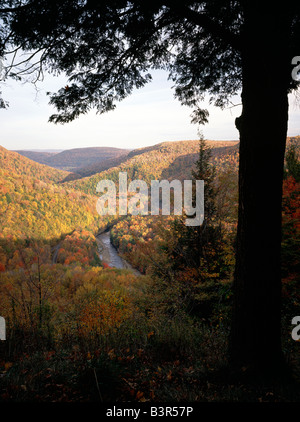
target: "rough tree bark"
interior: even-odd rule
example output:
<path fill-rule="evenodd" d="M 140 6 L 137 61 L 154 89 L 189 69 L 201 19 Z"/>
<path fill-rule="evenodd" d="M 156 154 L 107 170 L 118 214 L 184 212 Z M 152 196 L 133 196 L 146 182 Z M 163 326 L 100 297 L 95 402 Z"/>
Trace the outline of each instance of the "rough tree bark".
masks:
<path fill-rule="evenodd" d="M 239 211 L 234 288 L 234 304 L 230 350 L 231 361 L 233 365 L 268 371 L 277 370 L 283 363 L 281 344 L 281 265 L 280 261 L 281 239 L 281 208 L 283 169 L 288 117 L 288 96 L 289 60 L 287 48 L 288 21 L 280 12 L 278 4 L 273 3 L 272 9 L 259 10 L 249 1 L 245 9 L 244 46 L 242 54 L 243 72 L 243 86 L 242 95 L 243 109 L 241 117 L 237 119 L 236 124 L 240 134 L 239 203 Z"/>

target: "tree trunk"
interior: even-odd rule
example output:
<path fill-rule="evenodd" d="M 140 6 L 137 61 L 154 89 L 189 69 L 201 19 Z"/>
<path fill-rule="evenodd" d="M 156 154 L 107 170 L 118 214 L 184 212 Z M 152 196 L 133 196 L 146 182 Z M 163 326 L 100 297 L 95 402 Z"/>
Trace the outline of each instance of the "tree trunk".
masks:
<path fill-rule="evenodd" d="M 281 265 L 280 261 L 281 241 L 281 207 L 284 155 L 287 132 L 288 110 L 288 99 L 287 92 L 289 76 L 288 38 L 287 40 L 288 25 L 277 4 L 273 2 L 272 9 L 263 10 L 253 2 L 246 2 L 243 41 L 245 47 L 242 52 L 243 82 L 242 98 L 243 108 L 242 114 L 236 123 L 240 133 L 239 198 L 239 209 L 236 251 L 236 266 L 234 284 L 234 303 L 230 351 L 231 364 L 239 367 L 244 366 L 260 371 L 277 369 L 283 362 L 281 346 Z"/>

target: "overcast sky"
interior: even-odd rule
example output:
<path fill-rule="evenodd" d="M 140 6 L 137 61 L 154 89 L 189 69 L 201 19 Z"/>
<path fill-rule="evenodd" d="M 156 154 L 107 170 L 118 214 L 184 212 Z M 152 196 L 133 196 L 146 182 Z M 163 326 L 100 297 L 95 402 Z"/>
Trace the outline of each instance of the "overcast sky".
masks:
<path fill-rule="evenodd" d="M 198 139 L 197 131 L 198 126 L 190 123 L 191 109 L 181 106 L 178 100 L 174 99 L 174 92 L 171 81 L 168 81 L 166 72 L 156 70 L 153 74 L 153 82 L 148 84 L 117 105 L 116 110 L 99 116 L 93 111 L 69 124 L 59 125 L 48 123 L 48 117 L 56 111 L 48 103 L 47 91 L 55 92 L 59 88 L 65 84 L 64 80 L 48 76 L 45 81 L 38 85 L 38 93 L 31 84 L 22 84 L 8 80 L 2 88 L 4 99 L 9 101 L 10 107 L 6 110 L 0 110 L 1 132 L 0 145 L 10 150 L 25 149 L 67 149 L 83 147 L 108 146 L 128 148 L 135 148 L 152 145 L 165 141 L 191 140 Z M 209 124 L 199 127 L 205 138 L 212 140 L 238 140 L 238 132 L 234 124 L 235 117 L 239 116 L 241 112 L 241 105 L 230 109 L 222 110 L 209 106 L 210 113 Z M 300 107 L 296 105 L 295 99 L 291 96 L 290 103 L 290 116 L 288 136 L 300 135 Z M 241 100 L 237 98 L 233 101 L 238 104 Z"/>

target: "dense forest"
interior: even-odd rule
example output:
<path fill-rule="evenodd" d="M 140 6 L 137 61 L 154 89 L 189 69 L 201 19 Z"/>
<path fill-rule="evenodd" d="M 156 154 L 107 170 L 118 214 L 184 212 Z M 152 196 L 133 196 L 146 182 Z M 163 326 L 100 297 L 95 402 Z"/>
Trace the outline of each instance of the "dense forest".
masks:
<path fill-rule="evenodd" d="M 62 151 L 58 153 L 50 153 L 31 151 L 15 151 L 20 154 L 42 164 L 45 164 L 54 168 L 62 170 L 73 171 L 81 173 L 79 169 L 89 167 L 95 164 L 99 165 L 103 161 L 111 159 L 115 159 L 120 156 L 127 155 L 129 151 L 121 148 L 105 147 L 91 147 L 87 148 L 76 148 Z"/>
<path fill-rule="evenodd" d="M 0 147 L 0 312 L 7 324 L 7 340 L 0 345 L 0 402 L 30 401 L 41 402 L 137 401 L 142 402 L 241 401 L 299 401 L 299 380 L 300 374 L 299 343 L 291 338 L 291 319 L 299 313 L 300 300 L 299 275 L 299 247 L 300 237 L 299 194 L 300 186 L 299 137 L 287 139 L 283 193 L 282 277 L 283 281 L 282 336 L 285 357 L 293 374 L 293 381 L 254 385 L 247 379 L 233 380 L 226 371 L 227 366 L 238 207 L 238 174 L 239 146 L 237 142 L 200 141 L 166 142 L 147 148 L 131 151 L 118 162 L 107 160 L 113 165 L 101 172 L 67 181 L 71 173 L 43 165 Z M 205 221 L 201 227 L 186 227 L 185 216 L 131 216 L 99 216 L 96 210 L 97 195 L 96 186 L 99 180 L 108 179 L 118 183 L 118 173 L 126 170 L 129 180 L 142 179 L 148 183 L 155 179 L 205 179 Z M 119 253 L 137 272 L 112 267 L 99 257 L 98 234 L 110 229 L 111 242 Z M 261 210 L 262 218 L 268 218 L 267 210 Z"/>

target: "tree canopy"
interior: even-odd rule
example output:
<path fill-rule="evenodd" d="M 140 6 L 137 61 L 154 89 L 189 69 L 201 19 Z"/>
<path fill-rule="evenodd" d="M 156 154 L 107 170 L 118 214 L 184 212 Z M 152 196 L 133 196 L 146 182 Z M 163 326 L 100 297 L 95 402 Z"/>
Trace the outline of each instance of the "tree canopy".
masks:
<path fill-rule="evenodd" d="M 241 54 L 246 45 L 243 34 L 245 9 L 247 2 L 222 0 L 206 1 L 154 1 L 150 4 L 140 1 L 63 1 L 29 0 L 21 3 L 17 1 L 1 1 L 0 13 L 3 24 L 1 34 L 1 51 L 8 59 L 8 72 L 11 76 L 20 77 L 30 74 L 33 78 L 42 78 L 45 69 L 54 73 L 65 72 L 69 79 L 68 85 L 51 95 L 51 102 L 59 112 L 49 118 L 51 122 L 66 123 L 95 107 L 99 114 L 113 109 L 118 101 L 129 95 L 135 88 L 139 88 L 151 80 L 149 70 L 159 68 L 167 69 L 176 86 L 176 96 L 182 103 L 194 108 L 193 121 L 198 122 L 207 122 L 208 112 L 200 107 L 206 93 L 213 104 L 224 108 L 231 96 L 238 93 L 242 86 L 242 69 Z M 296 53 L 299 30 L 299 9 L 291 6 L 281 12 L 288 14 L 292 30 L 288 51 L 289 61 Z M 15 57 L 18 48 L 25 52 L 33 52 L 24 59 Z M 290 89 L 295 87 L 294 81 L 290 78 Z"/>

